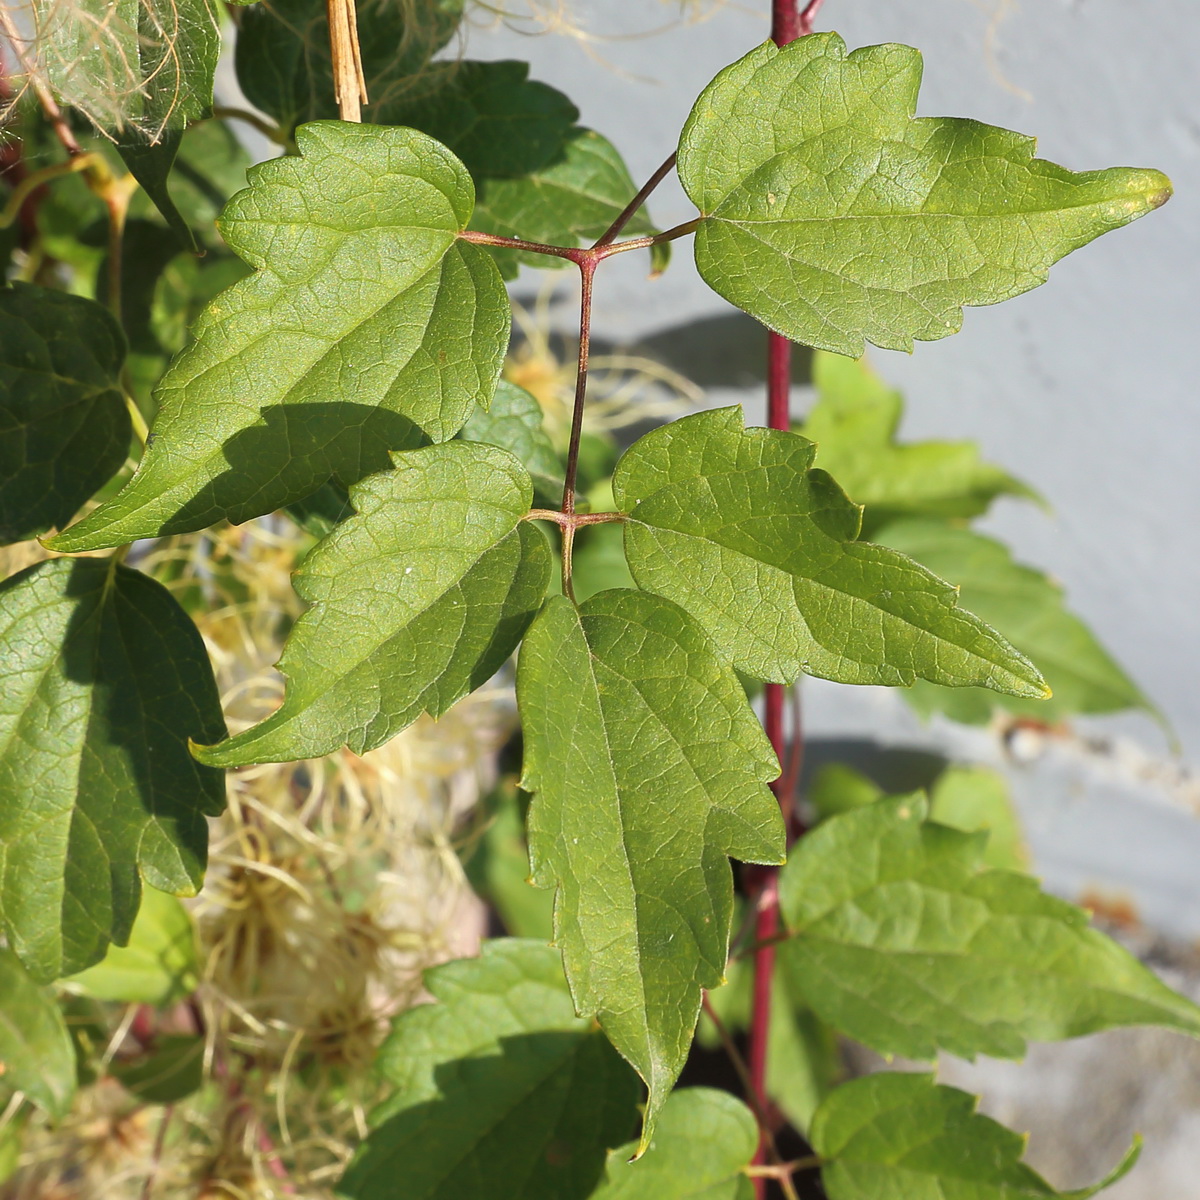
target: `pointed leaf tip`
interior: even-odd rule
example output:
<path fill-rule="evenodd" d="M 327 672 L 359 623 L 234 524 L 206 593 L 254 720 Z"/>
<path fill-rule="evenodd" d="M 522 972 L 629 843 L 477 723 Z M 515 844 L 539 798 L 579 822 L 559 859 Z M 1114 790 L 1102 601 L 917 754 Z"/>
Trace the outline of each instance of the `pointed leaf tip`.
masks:
<path fill-rule="evenodd" d="M 866 343 L 911 352 L 914 341 L 949 337 L 962 327 L 964 307 L 998 303 L 1042 285 L 1058 259 L 1161 205 L 1169 195 L 1169 181 L 1156 170 L 1116 169 L 1076 173 L 1035 157 L 1035 139 L 968 119 L 914 117 L 923 61 L 915 49 L 901 45 L 867 46 L 849 53 L 836 34 L 812 34 L 780 49 L 766 43 L 721 72 L 698 98 L 681 137 L 678 160 L 680 183 L 704 216 L 694 240 L 697 267 L 709 286 L 771 328 L 803 344 L 857 357 Z"/>

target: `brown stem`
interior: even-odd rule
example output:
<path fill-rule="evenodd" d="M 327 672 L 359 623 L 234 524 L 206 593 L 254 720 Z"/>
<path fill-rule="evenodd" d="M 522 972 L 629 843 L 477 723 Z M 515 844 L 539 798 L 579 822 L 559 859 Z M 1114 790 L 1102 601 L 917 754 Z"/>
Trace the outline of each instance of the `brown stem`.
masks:
<path fill-rule="evenodd" d="M 561 512 L 565 517 L 573 517 L 575 513 L 576 487 L 586 391 L 589 354 L 594 275 L 601 258 L 590 256 L 580 261 L 581 289 L 579 351 L 571 430 L 567 458 Z M 575 527 L 573 522 L 562 526 L 562 565 L 564 593 L 574 602 L 572 578 L 572 564 Z"/>
<path fill-rule="evenodd" d="M 602 244 L 587 248 L 565 246 L 536 242 L 473 230 L 462 231 L 459 235 L 461 239 L 475 244 L 499 247 L 556 257 L 571 261 L 582 268 L 586 263 L 594 265 L 614 255 L 632 250 L 641 249 L 682 237 L 694 231 L 704 218 L 698 217 L 655 235 L 649 235 L 616 243 Z"/>
<path fill-rule="evenodd" d="M 593 248 L 598 248 L 612 244 L 625 226 L 641 208 L 652 193 L 675 166 L 677 154 L 673 152 L 668 158 L 655 172 L 647 182 L 605 232 L 594 244 Z"/>
<path fill-rule="evenodd" d="M 799 16 L 799 37 L 813 33 L 813 24 L 825 0 L 810 0 Z"/>
<path fill-rule="evenodd" d="M 584 514 L 569 514 L 556 510 L 534 508 L 530 510 L 522 520 L 545 520 L 553 522 L 564 528 L 570 526 L 576 528 L 584 526 L 606 523 L 624 522 L 628 519 L 627 514 L 616 512 L 607 512 Z"/>
<path fill-rule="evenodd" d="M 361 105 L 368 102 L 358 37 L 355 0 L 327 0 L 327 7 L 335 101 L 336 99 L 342 121 L 361 123 Z"/>

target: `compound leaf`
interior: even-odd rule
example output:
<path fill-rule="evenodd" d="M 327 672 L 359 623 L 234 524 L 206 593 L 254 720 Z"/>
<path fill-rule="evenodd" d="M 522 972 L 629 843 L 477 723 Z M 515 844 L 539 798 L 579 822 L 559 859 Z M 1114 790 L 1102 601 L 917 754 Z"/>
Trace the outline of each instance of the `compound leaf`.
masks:
<path fill-rule="evenodd" d="M 1136 1142 L 1112 1174 L 1096 1186 L 1060 1193 L 1021 1161 L 1027 1139 L 975 1111 L 977 1098 L 954 1088 L 936 1084 L 929 1075 L 883 1072 L 846 1083 L 832 1093 L 817 1112 L 811 1131 L 811 1146 L 822 1159 L 822 1181 L 829 1200 L 881 1200 L 882 1196 L 916 1200 L 1027 1200 L 1057 1197 L 1066 1200 L 1085 1200 L 1122 1178 L 1135 1164 L 1141 1146 Z"/>
<path fill-rule="evenodd" d="M 940 711 L 960 721 L 985 723 L 996 706 L 1051 723 L 1078 714 L 1104 714 L 1138 707 L 1154 714 L 1154 706 L 1102 646 L 1085 624 L 1066 607 L 1062 588 L 1042 572 L 1016 562 L 1005 545 L 974 531 L 931 521 L 910 521 L 890 524 L 878 533 L 880 541 L 917 560 L 937 574 L 945 574 L 960 584 L 960 600 L 1010 638 L 1013 644 L 1039 664 L 1054 694 L 1044 703 L 968 690 L 952 693 L 924 686 L 909 695 L 910 702 L 922 713 Z"/>
<path fill-rule="evenodd" d="M 68 979 L 72 985 L 95 999 L 164 1007 L 184 998 L 194 990 L 200 978 L 195 932 L 190 914 L 176 897 L 144 886 L 140 906 L 126 946 L 111 945 L 101 962 Z"/>
<path fill-rule="evenodd" d="M 500 273 L 482 250 L 457 239 L 472 212 L 474 189 L 464 167 L 444 148 L 415 131 L 321 121 L 296 131 L 301 156 L 276 158 L 250 170 L 250 186 L 229 201 L 220 225 L 232 248 L 257 270 L 210 302 L 193 330 L 195 341 L 177 358 L 156 391 L 159 409 L 139 471 L 121 493 L 55 541 L 55 548 L 77 551 L 127 543 L 136 538 L 199 529 L 221 519 L 239 522 L 301 499 L 333 477 L 347 485 L 388 465 L 387 453 L 453 437 L 477 403 L 488 403 L 497 381 L 509 330 L 509 304 Z"/>
<path fill-rule="evenodd" d="M 801 672 L 846 683 L 910 685 L 917 676 L 952 686 L 975 684 L 1024 696 L 1043 696 L 1046 686 L 1032 664 L 970 612 L 958 607 L 954 589 L 913 561 L 885 547 L 856 542 L 861 514 L 829 476 L 812 468 L 814 444 L 794 433 L 743 427 L 740 407 L 729 407 L 682 418 L 643 437 L 622 457 L 612 481 L 618 507 L 630 515 L 624 526 L 627 559 L 637 584 L 683 605 L 739 670 L 761 679 L 790 683 Z"/>
<path fill-rule="evenodd" d="M 539 942 L 503 939 L 484 943 L 480 958 L 447 963 L 426 972 L 426 987 L 439 1003 L 411 1009 L 399 1017 L 377 1060 L 377 1072 L 397 1090 L 371 1117 L 372 1129 L 336 1190 L 348 1200 L 448 1200 L 485 1195 L 491 1200 L 546 1200 L 589 1195 L 603 1172 L 606 1151 L 629 1135 L 636 1120 L 637 1079 L 590 1020 L 577 1018 L 557 953 Z"/>
<path fill-rule="evenodd" d="M 549 600 L 524 640 L 518 671 L 518 696 L 525 744 L 524 786 L 534 794 L 527 824 L 534 883 L 556 887 L 555 932 L 578 1011 L 596 1015 L 613 1043 L 647 1081 L 650 1093 L 641 1145 L 647 1147 L 659 1111 L 686 1058 L 699 1011 L 701 990 L 720 983 L 727 959 L 733 898 L 728 855 L 750 862 L 778 862 L 784 843 L 783 819 L 766 782 L 778 774 L 777 762 L 732 670 L 717 658 L 701 629 L 681 608 L 660 597 L 628 589 L 600 592 L 577 609 L 562 596 Z"/>
<path fill-rule="evenodd" d="M 61 1119 L 68 1111 L 76 1083 L 75 1053 L 59 1008 L 52 993 L 35 982 L 12 950 L 0 946 L 0 1092 L 6 1099 L 11 1090 L 22 1091 L 52 1117 Z"/>
<path fill-rule="evenodd" d="M 982 461 L 974 443 L 930 441 L 904 444 L 896 442 L 896 432 L 904 409 L 901 394 L 889 388 L 864 362 L 818 351 L 813 358 L 813 376 L 818 399 L 807 415 L 801 432 L 817 444 L 817 464 L 829 472 L 856 502 L 865 506 L 864 526 L 873 531 L 886 521 L 907 516 L 972 517 L 982 513 L 1002 494 L 1038 500 L 1031 489 L 995 465 Z"/>
<path fill-rule="evenodd" d="M 506 380 L 501 380 L 488 410 L 477 408 L 458 435 L 464 440 L 491 444 L 508 450 L 524 464 L 533 479 L 535 503 L 557 508 L 562 498 L 564 482 L 564 465 L 544 428 L 542 407 L 528 391 Z"/>
<path fill-rule="evenodd" d="M 18 282 L 0 291 L 0 544 L 29 539 L 54 526 L 64 526 L 78 510 L 124 463 L 131 439 L 130 418 L 120 391 L 119 376 L 125 353 L 125 339 L 118 325 L 103 307 L 85 298 Z"/>
<path fill-rule="evenodd" d="M 745 1170 L 753 1158 L 758 1144 L 758 1129 L 753 1115 L 744 1103 L 728 1093 L 708 1088 L 688 1088 L 673 1092 L 662 1109 L 651 1143 L 640 1161 L 630 1161 L 638 1146 L 633 1142 L 609 1154 L 605 1180 L 589 1200 L 753 1200 L 754 1188 Z"/>
<path fill-rule="evenodd" d="M 1130 954 L 1088 924 L 1085 912 L 1041 892 L 1035 879 L 1018 872 L 979 868 L 986 838 L 924 821 L 928 803 L 920 794 L 881 801 L 826 820 L 798 846 L 780 880 L 781 910 L 793 935 L 780 955 L 792 985 L 827 1022 L 882 1053 L 929 1059 L 940 1049 L 962 1056 L 1021 1057 L 1028 1039 L 1057 1040 L 1124 1025 L 1157 1024 L 1200 1035 L 1200 1008 L 1170 990 Z"/>
<path fill-rule="evenodd" d="M 58 559 L 35 565 L 0 584 L 0 909 L 9 942 L 36 979 L 47 980 L 78 971 L 101 959 L 109 942 L 125 943 L 138 908 L 141 878 L 160 890 L 193 895 L 202 882 L 207 850 L 206 816 L 218 814 L 225 801 L 222 775 L 196 763 L 187 752 L 188 734 L 211 741 L 224 732 L 219 699 L 204 645 L 195 626 L 163 586 L 139 572 L 99 559 Z"/>
<path fill-rule="evenodd" d="M 199 761 L 221 767 L 318 757 L 347 744 L 358 754 L 382 744 L 425 712 L 436 717 L 496 672 L 514 649 L 544 597 L 550 576 L 550 549 L 542 532 L 522 519 L 531 506 L 532 486 L 527 470 L 509 453 L 496 447 L 457 441 L 393 456 L 394 470 L 369 477 L 350 490 L 357 515 L 344 521 L 306 557 L 295 577 L 296 592 L 313 606 L 293 626 L 278 666 L 289 681 L 283 705 L 264 721 L 218 745 L 194 747 Z"/>
<path fill-rule="evenodd" d="M 702 215 L 694 246 L 698 270 L 711 287 L 772 329 L 805 344 L 858 358 L 866 340 L 889 349 L 911 350 L 914 340 L 936 340 L 961 328 L 963 306 L 998 303 L 1046 282 L 1050 266 L 1069 252 L 1165 203 L 1171 183 L 1158 171 L 1120 168 L 1077 174 L 1035 157 L 1034 139 L 962 118 L 913 118 L 922 69 L 919 51 L 895 44 L 862 48 L 848 55 L 837 34 L 817 34 L 780 49 L 768 42 L 721 72 L 699 97 L 680 139 L 679 179 Z"/>

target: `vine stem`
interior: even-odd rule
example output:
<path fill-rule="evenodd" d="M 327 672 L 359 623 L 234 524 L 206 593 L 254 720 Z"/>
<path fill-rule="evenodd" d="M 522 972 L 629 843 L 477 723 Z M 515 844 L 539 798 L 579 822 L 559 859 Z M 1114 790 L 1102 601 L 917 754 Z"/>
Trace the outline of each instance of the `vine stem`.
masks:
<path fill-rule="evenodd" d="M 0 2 L 0 32 L 9 43 L 18 62 L 23 69 L 44 113 L 56 136 L 70 157 L 75 157 L 84 153 L 61 110 L 45 82 L 39 76 L 26 51 L 27 39 L 23 38 L 13 19 L 8 5 Z"/>
<path fill-rule="evenodd" d="M 752 886 L 757 883 L 755 903 L 753 994 L 748 1040 L 748 1070 L 758 1113 L 767 1112 L 766 1075 L 774 971 L 780 931 L 778 868 L 766 867 L 755 870 L 748 879 Z M 802 732 L 799 721 L 799 709 L 795 707 L 792 756 L 786 756 L 787 741 L 784 731 L 785 692 L 782 685 L 767 683 L 764 696 L 764 728 L 781 764 L 789 757 L 788 768 L 772 786 L 787 821 L 789 841 L 799 832 L 794 811 L 794 796 L 802 750 Z M 770 429 L 787 431 L 790 426 L 791 341 L 776 333 L 769 331 L 767 370 L 767 424 Z M 812 31 L 812 24 L 824 0 L 809 0 L 801 10 L 799 0 L 772 0 L 772 40 L 781 47 Z M 760 1166 L 767 1161 L 771 1131 L 761 1125 L 759 1145 L 752 1164 Z M 752 1176 L 755 1200 L 765 1200 L 768 1176 Z"/>
<path fill-rule="evenodd" d="M 575 495 L 586 392 L 587 376 L 590 347 L 590 332 L 595 270 L 602 259 L 593 255 L 580 261 L 581 285 L 579 351 L 573 411 L 561 509 L 563 516 L 570 518 L 575 516 Z M 572 578 L 573 549 L 576 527 L 574 522 L 562 525 L 562 571 L 563 591 L 574 604 L 575 600 Z"/>

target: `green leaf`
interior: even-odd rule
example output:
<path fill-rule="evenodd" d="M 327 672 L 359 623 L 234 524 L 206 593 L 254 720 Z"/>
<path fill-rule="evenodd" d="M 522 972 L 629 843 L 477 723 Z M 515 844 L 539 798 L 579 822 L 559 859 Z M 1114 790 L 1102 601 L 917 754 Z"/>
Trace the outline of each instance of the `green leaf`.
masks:
<path fill-rule="evenodd" d="M 1015 871 L 1027 871 L 1030 866 L 1030 857 L 1006 781 L 999 773 L 982 767 L 957 766 L 948 768 L 939 776 L 930 792 L 929 818 L 934 822 L 966 832 L 984 831 L 989 836 L 981 860 L 986 866 Z"/>
<path fill-rule="evenodd" d="M 884 547 L 856 542 L 861 512 L 823 471 L 813 470 L 814 444 L 794 433 L 743 428 L 741 408 L 733 407 L 691 415 L 643 436 L 620 460 L 613 481 L 617 505 L 631 516 L 625 524 L 626 555 L 637 584 L 684 606 L 737 668 L 757 678 L 790 684 L 801 671 L 843 683 L 910 685 L 917 676 L 952 686 L 975 684 L 1020 695 L 1041 696 L 1046 686 L 1033 666 L 974 615 L 957 607 L 955 590 L 911 560 Z"/>
<path fill-rule="evenodd" d="M 242 15 L 234 52 L 238 82 L 250 102 L 279 121 L 286 131 L 311 120 L 336 117 L 326 0 L 273 0 L 247 9 Z M 384 124 L 404 124 L 391 118 L 387 110 L 412 90 L 423 91 L 434 86 L 455 64 L 430 65 L 430 57 L 450 40 L 461 18 L 465 0 L 422 0 L 421 4 L 397 3 L 392 0 L 363 0 L 357 6 L 358 30 L 369 102 L 363 114 L 368 121 Z"/>
<path fill-rule="evenodd" d="M 794 936 L 780 950 L 792 986 L 827 1022 L 882 1053 L 929 1059 L 940 1049 L 968 1058 L 979 1054 L 1013 1058 L 1023 1056 L 1027 1039 L 1056 1040 L 1126 1025 L 1157 1024 L 1200 1035 L 1200 1008 L 1170 990 L 1120 946 L 1090 927 L 1083 911 L 1039 891 L 1036 879 L 1016 872 L 980 869 L 985 838 L 924 821 L 927 801 L 920 794 L 882 801 L 827 820 L 799 844 L 780 880 L 781 911 Z"/>
<path fill-rule="evenodd" d="M 213 740 L 224 730 L 219 700 L 203 641 L 191 621 L 160 583 L 107 559 L 58 559 L 33 566 L 0 584 L 0 798 L 0 910 L 9 942 L 36 979 L 47 980 L 78 971 L 102 958 L 109 941 L 126 942 L 138 908 L 141 879 L 160 890 L 193 895 L 202 882 L 207 850 L 206 816 L 218 814 L 225 803 L 223 776 L 192 761 L 187 749 L 188 735 Z"/>
<path fill-rule="evenodd" d="M 606 1149 L 627 1137 L 636 1119 L 637 1080 L 589 1020 L 577 1018 L 556 952 L 534 942 L 506 939 L 484 943 L 480 959 L 454 961 L 426 972 L 426 987 L 440 1003 L 413 1008 L 399 1017 L 377 1060 L 378 1073 L 397 1090 L 371 1118 L 372 1129 L 336 1190 L 351 1200 L 459 1200 L 470 1195 L 495 1200 L 550 1200 L 588 1196 L 602 1173 Z"/>
<path fill-rule="evenodd" d="M 224 518 L 237 523 L 305 497 L 333 476 L 346 486 L 388 465 L 387 452 L 445 440 L 458 432 L 477 402 L 487 404 L 496 385 L 509 330 L 509 305 L 502 279 L 483 251 L 458 239 L 473 209 L 473 187 L 465 169 L 446 150 L 414 130 L 320 122 L 296 131 L 301 157 L 276 158 L 251 170 L 251 186 L 229 202 L 221 229 L 231 247 L 257 270 L 211 302 L 193 329 L 195 341 L 177 358 L 156 392 L 160 407 L 139 472 L 119 495 L 55 541 L 55 548 L 76 551 L 123 544 L 136 538 L 199 529 Z"/>
<path fill-rule="evenodd" d="M 347 744 L 358 754 L 381 745 L 425 712 L 436 717 L 495 673 L 514 649 L 542 601 L 550 576 L 550 553 L 544 535 L 525 520 L 533 488 L 527 471 L 509 452 L 494 447 L 457 441 L 393 456 L 395 469 L 367 478 L 350 491 L 357 515 L 344 521 L 306 557 L 294 580 L 298 594 L 313 606 L 293 626 L 278 666 L 289 681 L 283 705 L 263 722 L 218 745 L 194 747 L 199 761 L 221 767 L 318 757 Z"/>
<path fill-rule="evenodd" d="M 974 443 L 931 441 L 903 444 L 895 440 L 903 409 L 903 398 L 870 370 L 866 363 L 819 351 L 814 355 L 813 372 L 818 397 L 800 431 L 817 444 L 817 463 L 834 477 L 855 502 L 866 506 L 864 522 L 872 531 L 887 521 L 905 516 L 971 517 L 984 513 L 998 496 L 1007 494 L 1039 501 L 1037 494 L 1002 469 L 982 460 Z"/>
<path fill-rule="evenodd" d="M 68 1111 L 75 1088 L 75 1056 L 62 1016 L 51 992 L 35 983 L 12 950 L 0 946 L 0 1088 L 6 1096 L 12 1091 L 22 1091 L 52 1117 L 61 1118 Z"/>
<path fill-rule="evenodd" d="M 560 153 L 550 163 L 520 177 L 491 176 L 480 179 L 479 198 L 471 228 L 492 234 L 555 245 L 574 246 L 600 238 L 638 191 L 621 156 L 608 140 L 592 130 L 576 127 L 570 130 Z M 521 264 L 543 268 L 564 266 L 566 260 L 502 249 L 492 250 L 505 278 L 515 278 Z M 656 232 L 643 207 L 625 227 L 625 236 L 639 236 Z M 668 244 L 664 243 L 652 252 L 667 252 Z M 654 263 L 659 271 L 666 265 L 663 258 Z"/>
<path fill-rule="evenodd" d="M 963 306 L 993 304 L 1045 283 L 1051 264 L 1095 238 L 1160 206 L 1171 196 L 1170 180 L 1157 171 L 1120 168 L 1077 174 L 1035 157 L 1035 140 L 1003 129 L 957 118 L 913 118 L 923 65 L 918 50 L 895 44 L 862 48 L 849 55 L 837 34 L 816 34 L 779 49 L 768 42 L 721 72 L 699 97 L 682 134 L 678 158 L 679 180 L 704 217 L 696 232 L 697 269 L 712 288 L 774 330 L 807 345 L 858 358 L 866 340 L 889 349 L 911 350 L 914 339 L 935 340 L 959 331 Z"/>
<path fill-rule="evenodd" d="M 120 390 L 119 377 L 126 350 L 122 330 L 103 307 L 83 298 L 18 282 L 0 290 L 0 544 L 24 540 L 64 524 L 124 464 L 131 438 L 130 420 Z"/>
<path fill-rule="evenodd" d="M 819 821 L 876 802 L 885 795 L 885 791 L 866 776 L 845 764 L 831 763 L 822 767 L 811 783 L 806 797 L 814 809 Z"/>
<path fill-rule="evenodd" d="M 1085 624 L 1066 607 L 1062 588 L 1042 572 L 1015 562 L 1006 546 L 979 533 L 934 522 L 909 521 L 888 525 L 878 535 L 882 542 L 916 559 L 935 573 L 952 578 L 960 585 L 960 600 L 1005 635 L 1042 670 L 1054 694 L 1047 703 L 1030 703 L 1019 698 L 997 697 L 972 691 L 951 694 L 931 687 L 913 691 L 909 701 L 922 713 L 941 711 L 956 719 L 977 723 L 986 722 L 996 706 L 1051 723 L 1079 714 L 1104 714 L 1137 707 L 1155 713 L 1153 705 L 1101 645 Z"/>
<path fill-rule="evenodd" d="M 172 1104 L 196 1092 L 203 1082 L 205 1039 L 194 1035 L 166 1035 L 157 1038 L 152 1049 L 133 1060 L 115 1060 L 111 1066 L 112 1073 L 124 1087 L 144 1104 Z"/>
<path fill-rule="evenodd" d="M 591 1196 L 591 1200 L 753 1200 L 754 1188 L 745 1172 L 758 1146 L 758 1129 L 752 1113 L 740 1100 L 725 1092 L 707 1088 L 687 1088 L 671 1094 L 662 1111 L 652 1140 L 641 1161 L 629 1161 L 638 1146 L 633 1142 L 610 1153 L 604 1182 Z"/>
<path fill-rule="evenodd" d="M 531 885 L 528 845 L 525 834 L 525 796 L 511 779 L 502 781 L 483 804 L 489 825 L 465 864 L 468 878 L 474 890 L 495 909 L 507 932 L 515 937 L 534 938 L 548 944 L 553 938 L 553 895 Z"/>
<path fill-rule="evenodd" d="M 176 897 L 149 887 L 143 887 L 140 910 L 134 921 L 127 946 L 110 945 L 104 958 L 97 964 L 69 978 L 68 982 L 90 996 L 100 1000 L 147 1004 L 164 1007 L 185 997 L 193 991 L 199 981 L 199 967 L 192 917 Z"/>
<path fill-rule="evenodd" d="M 488 410 L 477 407 L 458 435 L 464 440 L 491 444 L 508 450 L 523 463 L 533 479 L 535 503 L 541 506 L 557 508 L 562 500 L 564 466 L 543 426 L 543 410 L 535 398 L 526 390 L 506 380 L 501 380 Z"/>
<path fill-rule="evenodd" d="M 555 932 L 578 1011 L 596 1015 L 613 1043 L 647 1081 L 650 1093 L 641 1145 L 647 1146 L 657 1115 L 686 1058 L 700 1007 L 700 992 L 721 982 L 727 957 L 733 897 L 728 855 L 750 862 L 778 862 L 784 847 L 783 818 L 766 782 L 778 775 L 778 763 L 733 671 L 718 660 L 699 626 L 678 607 L 662 598 L 629 589 L 599 593 L 577 609 L 564 597 L 551 598 L 529 631 L 520 656 L 517 684 L 525 751 L 523 785 L 534 795 L 527 824 L 534 881 L 541 887 L 557 886 Z"/>
<path fill-rule="evenodd" d="M 935 1084 L 931 1076 L 884 1072 L 849 1082 L 836 1090 L 816 1114 L 811 1139 L 814 1150 L 823 1158 L 822 1179 L 829 1200 L 881 1200 L 884 1196 L 915 1200 L 1028 1200 L 1045 1197 L 1084 1200 L 1121 1179 L 1134 1166 L 1141 1148 L 1137 1140 L 1113 1173 L 1096 1186 L 1060 1194 L 1021 1160 L 1027 1139 L 975 1111 L 977 1098 L 953 1088 Z"/>

